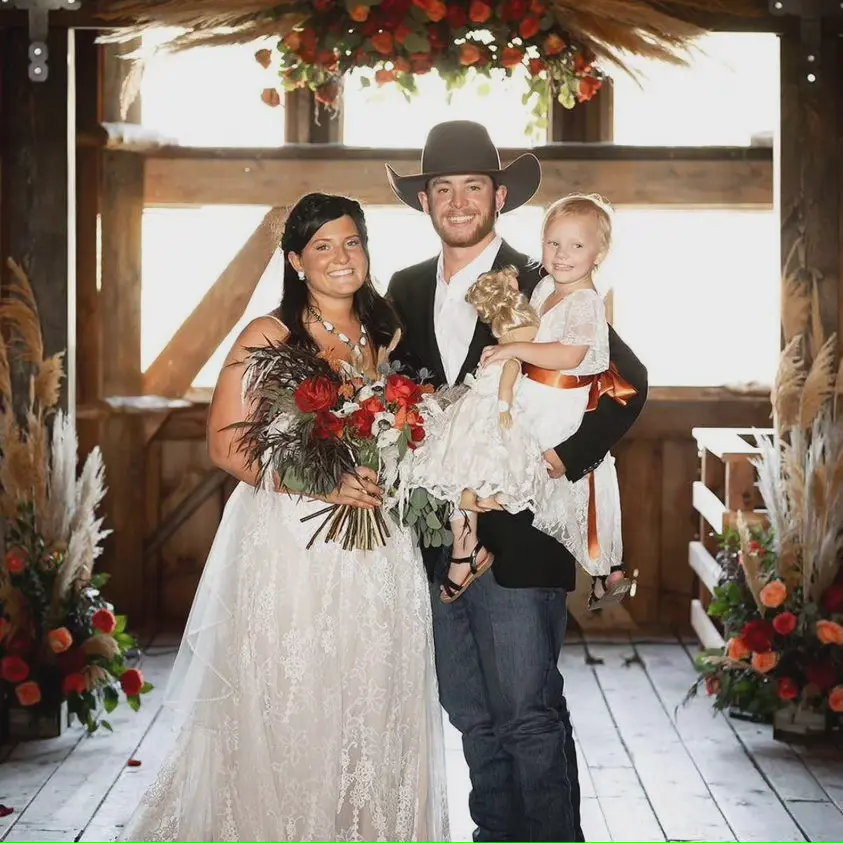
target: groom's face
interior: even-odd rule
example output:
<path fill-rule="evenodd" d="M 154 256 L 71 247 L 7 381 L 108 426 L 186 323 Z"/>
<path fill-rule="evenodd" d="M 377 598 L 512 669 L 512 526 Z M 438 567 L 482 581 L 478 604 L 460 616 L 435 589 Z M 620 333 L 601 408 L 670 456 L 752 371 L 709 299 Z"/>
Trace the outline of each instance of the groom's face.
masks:
<path fill-rule="evenodd" d="M 488 175 L 468 175 L 438 176 L 429 182 L 425 191 L 419 193 L 420 202 L 424 211 L 430 215 L 433 227 L 445 245 L 453 247 L 470 247 L 482 241 L 494 228 L 496 212 L 503 206 L 506 196 L 506 187 L 496 187 Z"/>

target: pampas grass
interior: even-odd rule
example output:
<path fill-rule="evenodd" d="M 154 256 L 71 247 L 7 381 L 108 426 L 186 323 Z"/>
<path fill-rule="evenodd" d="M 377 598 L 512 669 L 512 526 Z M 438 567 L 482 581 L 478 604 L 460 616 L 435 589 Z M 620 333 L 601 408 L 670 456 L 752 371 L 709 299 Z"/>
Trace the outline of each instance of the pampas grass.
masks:
<path fill-rule="evenodd" d="M 843 425 L 837 417 L 837 398 L 843 378 L 837 359 L 837 334 L 825 338 L 821 323 L 817 275 L 805 266 L 804 235 L 797 238 L 786 262 L 785 287 L 797 292 L 795 305 L 783 308 L 784 336 L 795 329 L 782 353 L 772 393 L 773 435 L 757 437 L 760 455 L 756 460 L 759 490 L 764 501 L 778 559 L 778 574 L 791 589 L 802 587 L 806 602 L 817 602 L 838 574 L 843 556 Z"/>
<path fill-rule="evenodd" d="M 11 280 L 7 297 L 0 302 L 0 427 L 0 515 L 11 523 L 20 518 L 23 507 L 30 508 L 34 516 L 34 527 L 42 537 L 47 554 L 57 550 L 62 558 L 51 600 L 53 611 L 57 612 L 74 587 L 90 580 L 94 562 L 101 552 L 101 541 L 107 534 L 96 514 L 105 494 L 104 469 L 101 453 L 97 447 L 89 455 L 81 474 L 77 480 L 78 447 L 76 431 L 72 419 L 57 409 L 63 372 L 63 352 L 45 358 L 38 308 L 29 280 L 20 266 L 10 259 Z M 5 566 L 0 566 L 0 600 L 6 612 L 14 611 L 16 603 L 10 594 Z M 21 379 L 11 377 L 13 365 L 21 372 Z M 22 382 L 24 386 L 16 393 L 14 384 Z"/>

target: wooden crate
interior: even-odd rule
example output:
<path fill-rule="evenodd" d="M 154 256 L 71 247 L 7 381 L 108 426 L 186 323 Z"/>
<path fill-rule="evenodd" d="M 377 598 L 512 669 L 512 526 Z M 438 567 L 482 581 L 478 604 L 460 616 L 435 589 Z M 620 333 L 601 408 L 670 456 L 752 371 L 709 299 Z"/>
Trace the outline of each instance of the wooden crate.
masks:
<path fill-rule="evenodd" d="M 757 489 L 755 468 L 751 460 L 760 453 L 752 442 L 757 434 L 773 434 L 770 429 L 734 428 L 695 428 L 691 431 L 697 443 L 700 459 L 700 478 L 693 483 L 692 495 L 693 505 L 699 516 L 699 539 L 689 543 L 688 560 L 698 579 L 698 596 L 691 601 L 691 623 L 702 646 L 708 648 L 722 647 L 724 642 L 721 632 L 707 613 L 713 590 L 720 578 L 720 566 L 715 557 L 719 538 L 725 530 L 735 528 L 739 511 L 749 524 L 766 524 L 766 514 Z"/>

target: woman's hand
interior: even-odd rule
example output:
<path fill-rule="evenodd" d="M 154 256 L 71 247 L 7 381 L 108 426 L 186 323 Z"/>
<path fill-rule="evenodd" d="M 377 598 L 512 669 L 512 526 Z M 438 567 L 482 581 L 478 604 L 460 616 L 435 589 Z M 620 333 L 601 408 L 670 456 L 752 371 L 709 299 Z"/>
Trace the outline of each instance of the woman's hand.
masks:
<path fill-rule="evenodd" d="M 487 346 L 483 351 L 481 355 L 480 363 L 483 368 L 494 364 L 502 364 L 508 360 L 517 358 L 517 343 L 506 343 L 493 346 Z"/>
<path fill-rule="evenodd" d="M 354 473 L 343 474 L 337 488 L 323 499 L 327 502 L 339 505 L 345 505 L 372 510 L 381 506 L 383 492 L 377 484 L 377 475 L 372 469 L 365 467 L 357 467 Z"/>

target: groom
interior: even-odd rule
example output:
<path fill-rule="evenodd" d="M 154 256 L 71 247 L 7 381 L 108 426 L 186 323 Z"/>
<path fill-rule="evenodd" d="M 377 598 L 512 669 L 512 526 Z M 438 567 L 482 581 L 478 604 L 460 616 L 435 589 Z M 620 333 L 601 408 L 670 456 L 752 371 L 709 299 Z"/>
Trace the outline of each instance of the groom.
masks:
<path fill-rule="evenodd" d="M 447 605 L 439 601 L 440 585 L 449 565 L 448 555 L 428 550 L 424 554 L 431 585 L 436 661 L 441 703 L 461 735 L 472 786 L 469 803 L 477 841 L 583 841 L 575 750 L 562 679 L 557 666 L 567 622 L 566 597 L 575 585 L 575 561 L 561 544 L 531 526 L 532 514 L 491 511 L 479 517 L 479 541 L 496 556 L 491 575 L 480 577 L 457 602 Z M 401 177 L 387 165 L 389 184 L 401 202 L 429 215 L 442 246 L 440 255 L 394 274 L 387 293 L 404 326 L 402 346 L 407 358 L 433 371 L 436 386 L 457 384 L 477 367 L 483 347 L 496 343 L 491 332 L 465 300 L 466 291 L 482 272 L 514 265 L 519 271 L 520 288 L 528 297 L 544 273 L 540 266 L 512 248 L 495 233 L 496 217 L 529 202 L 541 182 L 540 164 L 534 155 L 526 153 L 504 168 L 485 128 L 470 121 L 450 121 L 433 127 L 423 148 L 420 174 Z M 647 371 L 610 326 L 610 355 L 620 375 L 639 392 L 625 407 L 604 396 L 595 411 L 586 414 L 579 432 L 545 455 L 551 477 L 575 481 L 595 468 L 636 419 L 647 396 Z"/>

